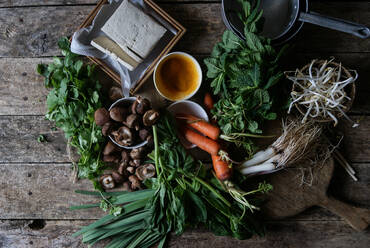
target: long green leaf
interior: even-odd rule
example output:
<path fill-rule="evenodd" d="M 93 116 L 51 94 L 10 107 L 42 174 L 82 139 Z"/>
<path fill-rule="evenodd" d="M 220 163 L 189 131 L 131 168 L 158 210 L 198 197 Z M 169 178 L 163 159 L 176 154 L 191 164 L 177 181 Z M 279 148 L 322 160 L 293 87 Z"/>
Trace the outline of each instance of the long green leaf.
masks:
<path fill-rule="evenodd" d="M 148 211 L 143 211 L 143 212 L 136 214 L 118 221 L 112 223 L 104 226 L 105 229 L 113 229 L 121 226 L 130 224 L 136 222 L 141 221 L 145 219 L 151 215 L 152 214 Z"/>

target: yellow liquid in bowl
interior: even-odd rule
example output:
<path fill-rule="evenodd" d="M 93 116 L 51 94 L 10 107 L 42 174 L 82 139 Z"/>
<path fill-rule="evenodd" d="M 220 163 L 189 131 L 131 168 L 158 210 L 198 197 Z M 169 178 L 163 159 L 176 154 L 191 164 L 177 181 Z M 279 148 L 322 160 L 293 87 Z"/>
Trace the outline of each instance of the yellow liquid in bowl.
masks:
<path fill-rule="evenodd" d="M 170 99 L 175 101 L 184 99 L 195 91 L 200 83 L 200 77 L 199 72 L 197 66 L 194 61 L 190 58 L 184 55 L 180 54 L 172 54 L 161 61 L 157 68 L 155 76 L 156 80 L 156 85 L 161 94 Z"/>

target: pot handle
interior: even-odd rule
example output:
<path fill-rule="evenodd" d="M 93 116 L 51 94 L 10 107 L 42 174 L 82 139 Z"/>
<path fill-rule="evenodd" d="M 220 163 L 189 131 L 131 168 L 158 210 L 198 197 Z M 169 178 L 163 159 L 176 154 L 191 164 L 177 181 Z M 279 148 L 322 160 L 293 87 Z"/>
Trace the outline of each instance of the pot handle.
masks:
<path fill-rule="evenodd" d="M 306 22 L 320 26 L 339 31 L 351 34 L 364 39 L 369 37 L 370 36 L 370 32 L 369 28 L 363 25 L 348 21 L 337 18 L 325 16 L 322 15 L 314 12 L 304 13 L 306 12 L 301 12 L 299 18 L 300 21 Z"/>

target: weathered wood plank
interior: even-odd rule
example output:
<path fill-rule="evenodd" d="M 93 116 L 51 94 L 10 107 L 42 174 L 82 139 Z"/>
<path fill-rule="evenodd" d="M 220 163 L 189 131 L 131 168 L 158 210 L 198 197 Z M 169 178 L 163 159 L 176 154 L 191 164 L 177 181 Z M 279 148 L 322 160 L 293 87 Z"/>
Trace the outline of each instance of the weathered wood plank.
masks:
<path fill-rule="evenodd" d="M 41 116 L 0 116 L 0 163 L 13 162 L 34 162 L 38 163 L 49 162 L 69 162 L 69 161 L 66 151 L 66 142 L 63 134 L 59 131 L 51 131 L 51 128 L 55 126 L 54 124 L 46 120 Z M 40 134 L 44 134 L 49 142 L 40 143 L 36 141 Z"/>
<path fill-rule="evenodd" d="M 61 35 L 71 35 L 91 10 L 94 6 L 52 6 L 50 7 L 20 8 L 0 8 L 0 30 L 4 31 L 0 38 L 0 57 L 27 57 L 48 56 L 60 54 L 55 43 Z M 161 7 L 189 30 L 174 50 L 182 50 L 194 53 L 209 53 L 215 42 L 219 40 L 224 29 L 220 13 L 220 3 L 214 3 L 186 4 L 182 3 L 176 4 L 160 3 Z M 361 40 L 349 35 L 324 29 L 310 25 L 306 25 L 295 41 L 296 51 L 307 52 L 319 51 L 334 52 L 369 52 L 369 40 Z M 312 9 L 318 12 L 326 13 L 366 24 L 370 24 L 370 12 L 368 3 L 364 2 L 345 3 L 341 2 L 312 2 Z"/>
<path fill-rule="evenodd" d="M 57 5 L 68 5 L 89 4 L 95 4 L 100 0 L 0 0 L 0 7 L 12 7 L 33 6 L 38 6 Z"/>
<path fill-rule="evenodd" d="M 369 231 L 359 232 L 354 231 L 342 221 L 302 222 L 279 221 L 268 223 L 267 234 L 264 238 L 255 237 L 251 239 L 243 241 L 228 237 L 218 237 L 210 233 L 203 230 L 194 230 L 186 232 L 181 237 L 172 236 L 169 242 L 169 247 L 193 248 L 194 247 L 201 248 L 212 247 L 216 248 L 247 247 L 263 248 L 298 247 L 333 248 L 360 248 L 367 247 L 370 240 Z M 32 224 L 32 221 L 22 220 L 2 220 L 0 226 L 0 245 L 5 248 L 32 247 L 69 247 L 67 248 L 88 247 L 81 243 L 80 237 L 72 238 L 71 235 L 81 227 L 90 223 L 92 221 L 48 221 Z M 45 226 L 39 230 L 36 226 Z M 99 243 L 96 247 L 103 247 Z"/>
<path fill-rule="evenodd" d="M 54 133 L 50 130 L 54 126 L 51 122 L 44 120 L 43 116 L 0 116 L 0 162 L 56 162 L 69 162 L 65 148 L 66 145 L 64 135 L 60 132 Z M 337 128 L 345 134 L 342 146 L 343 152 L 349 161 L 356 162 L 369 162 L 370 154 L 370 136 L 364 134 L 370 133 L 370 117 L 353 116 L 353 119 L 362 119 L 359 127 L 352 129 L 348 122 L 344 121 Z M 41 134 L 45 134 L 49 142 L 37 143 L 37 137 Z"/>
<path fill-rule="evenodd" d="M 6 164 L 0 164 L 0 206 L 0 219 L 96 219 L 103 213 L 99 210 L 86 210 L 72 211 L 67 208 L 72 205 L 77 205 L 95 202 L 94 197 L 75 194 L 74 191 L 78 189 L 83 189 L 92 190 L 92 184 L 86 180 L 81 180 L 74 184 L 70 182 L 71 168 L 70 164 L 41 164 L 37 163 L 33 164 Z M 354 182 L 343 170 L 341 167 L 337 167 L 335 176 L 332 181 L 331 188 L 332 194 L 339 199 L 358 205 L 365 207 L 370 207 L 369 199 L 370 191 L 370 163 L 363 164 L 352 164 L 359 178 L 359 182 Z M 312 208 L 297 216 L 289 219 L 294 221 L 303 220 L 341 220 L 339 217 L 321 208 Z"/>
<path fill-rule="evenodd" d="M 73 192 L 78 189 L 85 190 L 92 190 L 93 187 L 89 180 L 79 180 L 75 185 L 70 181 L 72 173 L 71 164 L 0 164 L 0 205 L 2 206 L 0 210 L 0 219 L 95 219 L 101 216 L 102 212 L 100 209 L 92 209 L 80 211 L 73 211 L 68 208 L 73 205 L 79 205 L 94 202 L 94 197 L 77 194 Z"/>
<path fill-rule="evenodd" d="M 45 101 L 48 90 L 44 88 L 43 78 L 36 73 L 35 68 L 38 63 L 49 63 L 53 60 L 49 58 L 0 58 L 0 115 L 40 115 L 44 114 L 46 110 L 45 105 Z M 315 53 L 311 54 L 294 54 L 293 52 L 285 57 L 285 61 L 282 62 L 284 69 L 289 70 L 293 70 L 301 67 L 315 58 L 324 59 L 328 59 L 333 55 L 337 61 L 341 61 L 346 67 L 357 70 L 359 74 L 359 78 L 356 83 L 357 87 L 357 92 L 354 105 L 351 111 L 352 114 L 370 114 L 370 101 L 367 100 L 370 93 L 370 84 L 367 82 L 370 77 L 370 60 L 368 54 L 347 53 L 345 54 L 337 53 L 319 54 Z M 205 56 L 195 56 L 201 64 Z M 290 59 L 294 56 L 294 62 Z"/>

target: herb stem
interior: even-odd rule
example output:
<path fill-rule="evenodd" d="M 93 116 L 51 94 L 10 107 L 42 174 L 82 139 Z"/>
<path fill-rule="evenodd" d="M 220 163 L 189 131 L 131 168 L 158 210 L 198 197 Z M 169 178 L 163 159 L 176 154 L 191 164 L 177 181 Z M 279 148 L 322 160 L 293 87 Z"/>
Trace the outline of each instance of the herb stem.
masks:
<path fill-rule="evenodd" d="M 159 156 L 158 141 L 157 130 L 156 125 L 153 125 L 153 131 L 154 147 L 154 159 L 156 170 L 157 176 L 158 178 L 160 174 L 159 169 Z"/>
<path fill-rule="evenodd" d="M 205 187 L 211 191 L 213 193 L 222 201 L 229 207 L 231 207 L 231 204 L 218 192 L 210 185 L 206 182 L 200 178 L 196 176 L 193 176 L 189 178 L 192 178 L 200 183 Z"/>

